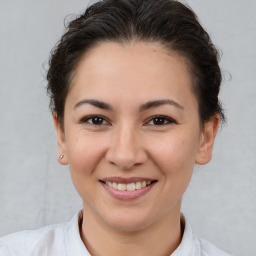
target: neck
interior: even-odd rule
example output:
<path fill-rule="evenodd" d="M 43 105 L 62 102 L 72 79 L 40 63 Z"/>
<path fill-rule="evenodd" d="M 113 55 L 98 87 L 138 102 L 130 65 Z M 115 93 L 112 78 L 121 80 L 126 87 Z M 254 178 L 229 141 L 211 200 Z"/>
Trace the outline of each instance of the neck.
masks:
<path fill-rule="evenodd" d="M 143 229 L 134 231 L 121 231 L 113 228 L 107 225 L 101 220 L 93 214 L 91 212 L 88 208 L 84 207 L 83 214 L 84 218 L 81 227 L 80 226 L 81 237 L 88 251 L 94 256 L 114 256 L 121 255 L 126 256 L 134 254 L 144 256 L 152 255 L 153 256 L 170 256 L 175 249 L 177 248 L 181 241 L 183 232 L 180 223 L 180 207 L 162 217 L 161 219 Z"/>

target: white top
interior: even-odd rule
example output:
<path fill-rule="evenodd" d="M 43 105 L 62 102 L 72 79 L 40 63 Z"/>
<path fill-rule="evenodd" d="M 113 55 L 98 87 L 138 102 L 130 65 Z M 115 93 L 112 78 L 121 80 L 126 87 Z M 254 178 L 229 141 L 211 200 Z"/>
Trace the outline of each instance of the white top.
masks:
<path fill-rule="evenodd" d="M 70 222 L 54 225 L 47 226 L 36 230 L 31 230 L 23 231 L 8 235 L 0 239 L 0 256 L 90 256 L 90 253 L 88 252 L 81 239 L 79 231 L 79 213 L 77 213 Z M 193 234 L 190 225 L 184 219 L 185 228 L 182 240 L 179 246 L 170 256 L 231 256 L 231 255 L 219 249 L 211 243 Z"/>

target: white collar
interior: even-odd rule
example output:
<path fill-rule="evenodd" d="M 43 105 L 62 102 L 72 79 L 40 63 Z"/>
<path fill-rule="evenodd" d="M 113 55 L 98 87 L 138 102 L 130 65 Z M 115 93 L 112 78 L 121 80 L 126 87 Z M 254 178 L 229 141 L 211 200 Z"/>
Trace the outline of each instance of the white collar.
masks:
<path fill-rule="evenodd" d="M 82 211 L 77 212 L 68 224 L 66 228 L 65 233 L 66 246 L 67 256 L 80 256 L 78 255 L 90 256 L 90 255 L 85 246 L 80 236 L 79 225 L 79 220 L 81 219 L 82 215 Z"/>

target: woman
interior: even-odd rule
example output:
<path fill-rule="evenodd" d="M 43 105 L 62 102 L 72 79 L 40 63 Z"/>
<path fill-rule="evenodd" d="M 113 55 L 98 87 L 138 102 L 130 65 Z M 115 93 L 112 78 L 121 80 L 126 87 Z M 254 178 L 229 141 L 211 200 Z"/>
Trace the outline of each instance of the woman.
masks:
<path fill-rule="evenodd" d="M 221 74 L 218 62 L 218 54 L 208 35 L 201 26 L 192 10 L 176 1 L 168 0 L 105 0 L 97 3 L 88 8 L 83 15 L 70 23 L 66 32 L 52 53 L 47 79 L 53 117 L 58 139 L 59 163 L 69 165 L 73 182 L 83 201 L 83 210 L 75 215 L 70 222 L 46 227 L 33 231 L 25 231 L 10 235 L 0 240 L 0 255 L 94 255 L 161 255 L 183 256 L 205 255 L 223 256 L 227 254 L 209 242 L 192 234 L 191 228 L 180 212 L 182 196 L 188 185 L 192 174 L 194 164 L 205 164 L 210 161 L 215 137 L 220 122 L 224 117 L 218 97 L 221 80 Z"/>

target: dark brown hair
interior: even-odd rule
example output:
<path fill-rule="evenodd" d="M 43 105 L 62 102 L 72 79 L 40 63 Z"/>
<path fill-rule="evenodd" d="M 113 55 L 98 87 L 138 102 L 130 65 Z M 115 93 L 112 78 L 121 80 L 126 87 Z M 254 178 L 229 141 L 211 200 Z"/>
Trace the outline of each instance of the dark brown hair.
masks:
<path fill-rule="evenodd" d="M 57 114 L 58 121 L 63 125 L 64 111 L 65 101 L 71 84 L 72 74 L 84 53 L 97 44 L 101 42 L 117 42 L 121 44 L 127 43 L 131 41 L 154 42 L 158 42 L 169 50 L 176 52 L 185 58 L 189 66 L 189 69 L 193 79 L 193 91 L 198 100 L 200 121 L 203 124 L 208 121 L 218 113 L 223 121 L 225 118 L 218 97 L 222 77 L 218 62 L 219 58 L 218 52 L 212 43 L 208 34 L 200 24 L 196 15 L 189 7 L 175 0 L 102 0 L 90 6 L 81 16 L 70 22 L 65 33 L 52 52 L 49 64 L 49 69 L 47 75 L 48 85 L 47 90 L 50 97 L 50 109 Z"/>

